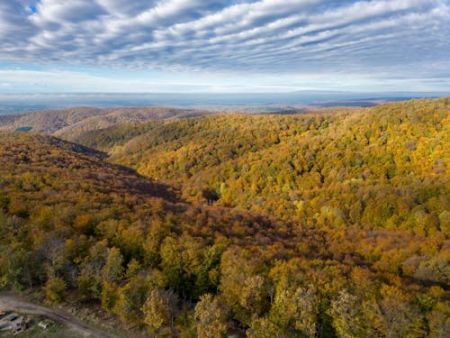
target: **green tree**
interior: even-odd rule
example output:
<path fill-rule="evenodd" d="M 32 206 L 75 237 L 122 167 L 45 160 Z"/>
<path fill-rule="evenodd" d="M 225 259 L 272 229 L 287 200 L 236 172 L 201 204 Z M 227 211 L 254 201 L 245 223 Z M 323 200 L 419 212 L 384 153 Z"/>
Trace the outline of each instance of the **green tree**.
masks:
<path fill-rule="evenodd" d="M 102 270 L 102 277 L 104 282 L 113 283 L 117 283 L 122 279 L 124 275 L 123 260 L 123 256 L 118 248 L 113 247 L 113 248 L 108 249 L 108 252 L 106 262 Z"/>
<path fill-rule="evenodd" d="M 332 301 L 330 310 L 330 314 L 332 318 L 332 324 L 339 337 L 350 338 L 357 338 L 374 336 L 374 331 L 369 326 L 368 320 L 364 314 L 362 307 L 357 297 L 345 290 L 342 290 L 337 296 L 335 300 Z"/>
<path fill-rule="evenodd" d="M 279 288 L 277 291 L 270 311 L 269 318 L 281 328 L 287 331 L 294 331 L 306 337 L 313 337 L 316 335 L 319 310 L 319 299 L 316 290 L 312 285 L 307 288 L 299 287 L 295 289 L 283 289 Z"/>
<path fill-rule="evenodd" d="M 281 328 L 271 321 L 269 318 L 265 317 L 259 318 L 255 316 L 246 332 L 247 337 L 252 338 L 288 338 L 293 337 L 287 333 Z"/>
<path fill-rule="evenodd" d="M 118 288 L 116 284 L 108 282 L 104 282 L 102 286 L 101 296 L 101 300 L 102 308 L 108 311 L 112 311 L 117 301 L 118 295 Z"/>
<path fill-rule="evenodd" d="M 209 294 L 205 294 L 200 299 L 195 308 L 195 314 L 197 333 L 199 338 L 215 338 L 226 337 L 229 327 L 228 316 L 228 312 L 225 305 L 221 302 L 219 298 Z"/>
<path fill-rule="evenodd" d="M 135 325 L 142 325 L 144 316 L 142 309 L 147 297 L 148 288 L 147 281 L 143 278 L 138 276 L 131 279 L 126 284 L 118 290 L 118 297 L 114 307 L 114 312 L 126 323 L 131 323 Z"/>
<path fill-rule="evenodd" d="M 45 293 L 46 297 L 50 302 L 55 303 L 59 303 L 63 301 L 65 297 L 67 288 L 66 283 L 63 279 L 55 277 L 48 280 L 45 286 Z"/>
<path fill-rule="evenodd" d="M 171 291 L 157 289 L 153 289 L 149 294 L 147 299 L 143 306 L 144 322 L 150 333 L 157 334 L 161 332 L 166 327 L 172 328 L 176 312 L 177 298 Z"/>

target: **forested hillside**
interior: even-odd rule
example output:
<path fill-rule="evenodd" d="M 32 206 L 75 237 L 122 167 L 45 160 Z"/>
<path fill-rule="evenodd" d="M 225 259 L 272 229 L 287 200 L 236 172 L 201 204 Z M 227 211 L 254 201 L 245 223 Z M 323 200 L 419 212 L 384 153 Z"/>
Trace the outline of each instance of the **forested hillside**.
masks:
<path fill-rule="evenodd" d="M 117 316 L 123 326 L 157 337 L 259 337 L 420 337 L 447 338 L 450 331 L 450 157 L 450 99 L 440 99 L 392 104 L 358 111 L 281 116 L 220 115 L 182 120 L 122 125 L 84 134 L 77 140 L 91 148 L 32 133 L 0 133 L 0 284 L 2 288 L 41 290 L 49 303 L 63 302 L 68 294 L 79 302 L 79 306 L 96 305 L 111 316 Z M 141 176 L 124 166 L 136 168 Z"/>
<path fill-rule="evenodd" d="M 140 123 L 151 120 L 188 117 L 206 114 L 207 112 L 197 110 L 150 106 L 152 107 L 128 108 L 106 108 L 84 107 L 44 111 L 31 113 L 20 115 L 10 115 L 0 117 L 0 130 L 5 130 L 12 131 L 25 128 L 37 132 L 43 132 L 70 140 L 74 139 L 84 132 L 105 128 L 122 123 Z"/>
<path fill-rule="evenodd" d="M 98 302 L 104 310 L 120 317 L 124 324 L 141 327 L 148 332 L 189 336 L 216 337 L 232 331 L 254 337 L 273 336 L 276 332 L 286 337 L 313 336 L 317 330 L 325 336 L 346 336 L 350 330 L 358 337 L 398 332 L 395 336 L 401 337 L 408 332 L 443 337 L 447 329 L 448 244 L 442 235 L 435 234 L 425 242 L 424 236 L 413 236 L 405 232 L 377 231 L 367 232 L 352 228 L 326 232 L 293 223 L 279 222 L 248 214 L 236 213 L 226 209 L 193 207 L 176 201 L 167 188 L 145 180 L 126 169 L 102 162 L 103 154 L 52 138 L 35 135 L 14 134 L 2 136 L 0 141 L 1 231 L 0 271 L 2 288 L 41 288 L 50 302 L 61 302 L 69 294 L 83 302 Z M 345 311 L 353 311 L 360 317 L 344 316 Z M 401 263 L 391 260 L 397 256 Z"/>
<path fill-rule="evenodd" d="M 228 115 L 167 122 L 156 122 L 130 126 L 122 125 L 94 133 L 86 133 L 77 140 L 82 143 L 109 152 L 111 161 L 135 168 L 141 174 L 182 187 L 184 197 L 189 200 L 213 202 L 217 205 L 236 207 L 316 226 L 343 227 L 354 225 L 368 229 L 403 229 L 419 234 L 431 234 L 437 231 L 449 236 L 450 230 L 446 219 L 450 204 L 450 99 L 420 100 L 390 104 L 354 112 L 337 114 L 329 113 L 282 116 L 276 115 L 268 116 Z"/>

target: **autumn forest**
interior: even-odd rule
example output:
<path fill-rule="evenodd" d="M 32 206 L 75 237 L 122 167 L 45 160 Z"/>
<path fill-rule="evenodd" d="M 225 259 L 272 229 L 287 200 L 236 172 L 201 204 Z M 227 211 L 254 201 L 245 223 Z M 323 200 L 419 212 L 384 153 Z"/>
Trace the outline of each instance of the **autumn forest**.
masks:
<path fill-rule="evenodd" d="M 282 338 L 305 337 L 449 338 L 450 327 L 450 98 L 389 103 L 369 108 L 335 108 L 296 114 L 193 114 L 154 119 L 120 119 L 103 127 L 60 130 L 56 136 L 45 132 L 16 130 L 0 132 L 0 287 L 5 290 L 40 292 L 48 304 L 62 304 L 69 298 L 81 306 L 93 306 L 131 331 L 150 337 L 223 337 Z"/>

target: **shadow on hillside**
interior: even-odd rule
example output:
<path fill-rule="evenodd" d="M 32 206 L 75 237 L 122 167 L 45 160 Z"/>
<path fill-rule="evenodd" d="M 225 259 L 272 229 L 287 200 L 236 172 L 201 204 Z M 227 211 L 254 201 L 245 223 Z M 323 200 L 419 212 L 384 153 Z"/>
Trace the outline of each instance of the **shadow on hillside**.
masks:
<path fill-rule="evenodd" d="M 131 168 L 122 165 L 109 163 L 109 165 L 114 166 L 123 173 L 130 176 L 129 187 L 128 185 L 129 192 L 145 197 L 153 197 L 162 198 L 170 202 L 175 203 L 187 203 L 181 197 L 180 191 L 176 188 L 168 184 L 157 182 L 148 177 L 141 175 Z"/>

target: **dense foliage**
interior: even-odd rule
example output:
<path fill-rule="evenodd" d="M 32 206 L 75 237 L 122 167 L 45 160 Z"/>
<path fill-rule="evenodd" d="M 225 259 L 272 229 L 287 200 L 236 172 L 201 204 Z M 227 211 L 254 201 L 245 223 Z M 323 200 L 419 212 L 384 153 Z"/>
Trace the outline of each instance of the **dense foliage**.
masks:
<path fill-rule="evenodd" d="M 450 230 L 446 220 L 450 202 L 450 99 L 435 100 L 419 100 L 385 105 L 352 113 L 279 116 L 253 116 L 243 115 L 221 116 L 129 126 L 118 126 L 95 133 L 83 134 L 79 142 L 109 152 L 112 161 L 136 168 L 139 173 L 168 183 L 181 185 L 185 199 L 196 201 L 208 200 L 218 205 L 236 207 L 301 222 L 305 224 L 343 227 L 354 224 L 367 229 L 402 229 L 425 235 L 439 231 L 449 236 Z"/>
<path fill-rule="evenodd" d="M 445 99 L 394 104 L 350 113 L 285 116 L 219 116 L 118 126 L 82 136 L 80 142 L 110 153 L 110 160 L 137 168 L 141 174 L 156 178 L 159 182 L 151 181 L 126 168 L 106 162 L 103 153 L 45 136 L 17 133 L 0 135 L 0 283 L 3 288 L 41 288 L 49 302 L 61 302 L 69 295 L 83 303 L 95 303 L 130 327 L 143 330 L 151 336 L 222 337 L 232 334 L 251 337 L 448 337 L 450 330 L 450 174 L 449 169 L 450 101 Z M 168 183 L 178 185 L 188 203 L 182 201 Z"/>

